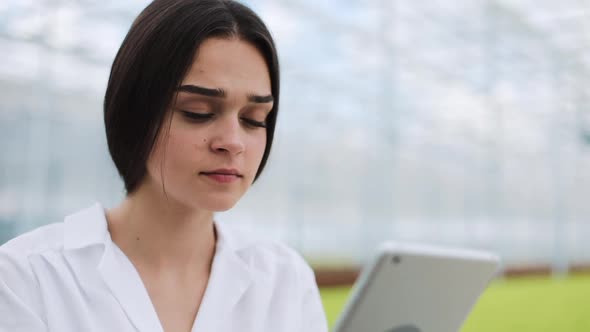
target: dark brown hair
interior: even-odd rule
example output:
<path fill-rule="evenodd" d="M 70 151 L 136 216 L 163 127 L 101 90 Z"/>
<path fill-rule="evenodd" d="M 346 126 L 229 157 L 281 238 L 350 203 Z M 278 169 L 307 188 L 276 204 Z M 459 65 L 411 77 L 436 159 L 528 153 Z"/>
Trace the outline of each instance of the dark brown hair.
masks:
<path fill-rule="evenodd" d="M 238 38 L 254 45 L 262 54 L 268 67 L 271 81 L 271 92 L 274 99 L 273 108 L 266 119 L 266 147 L 255 180 L 259 177 L 267 161 L 272 145 L 279 103 L 279 67 L 277 54 L 274 42 L 269 31 L 263 22 L 252 10 L 237 2 L 229 0 L 155 0 L 143 10 L 133 23 L 116 56 L 112 66 L 104 101 L 104 118 L 107 142 L 110 154 L 124 182 L 127 193 L 132 193 L 145 177 L 147 160 L 152 150 L 160 130 L 167 109 L 176 91 L 190 67 L 201 43 L 208 38 Z"/>

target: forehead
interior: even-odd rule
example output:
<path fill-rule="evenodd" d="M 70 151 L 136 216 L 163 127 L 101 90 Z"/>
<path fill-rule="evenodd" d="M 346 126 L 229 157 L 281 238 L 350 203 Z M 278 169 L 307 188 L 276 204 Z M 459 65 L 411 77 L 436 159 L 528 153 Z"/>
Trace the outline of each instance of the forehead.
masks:
<path fill-rule="evenodd" d="M 230 94 L 237 93 L 253 93 L 262 95 L 271 93 L 271 85 L 268 67 L 262 54 L 255 46 L 248 42 L 237 38 L 226 39 L 216 38 L 209 38 L 202 43 L 197 51 L 193 62 L 182 83 L 222 89 Z"/>

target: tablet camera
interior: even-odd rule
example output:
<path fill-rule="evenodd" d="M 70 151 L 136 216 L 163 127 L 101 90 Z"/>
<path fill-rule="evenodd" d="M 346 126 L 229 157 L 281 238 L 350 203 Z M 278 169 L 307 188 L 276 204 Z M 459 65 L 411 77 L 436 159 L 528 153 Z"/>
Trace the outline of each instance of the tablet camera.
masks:
<path fill-rule="evenodd" d="M 398 255 L 394 255 L 392 258 L 392 263 L 395 264 L 399 264 L 401 261 L 401 257 Z"/>
<path fill-rule="evenodd" d="M 421 330 L 417 327 L 413 325 L 405 325 L 401 326 L 395 327 L 386 331 L 387 332 L 419 332 L 423 331 Z"/>

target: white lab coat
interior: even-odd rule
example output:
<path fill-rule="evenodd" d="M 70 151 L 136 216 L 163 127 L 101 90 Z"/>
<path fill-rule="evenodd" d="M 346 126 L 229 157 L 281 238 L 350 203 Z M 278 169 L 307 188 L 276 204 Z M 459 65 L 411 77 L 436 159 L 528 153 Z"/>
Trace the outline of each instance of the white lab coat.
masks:
<path fill-rule="evenodd" d="M 67 217 L 64 222 L 48 225 L 18 237 L 0 247 L 0 332 L 30 332 L 43 331 L 60 332 L 125 331 L 159 332 L 163 330 L 147 292 L 135 268 L 119 248 L 112 241 L 108 230 L 103 207 L 98 204 Z M 221 223 L 215 223 L 218 239 L 210 277 L 201 305 L 192 328 L 192 332 L 220 332 L 224 331 L 255 332 L 327 332 L 327 323 L 312 270 L 297 253 L 283 245 L 268 241 L 258 241 Z"/>

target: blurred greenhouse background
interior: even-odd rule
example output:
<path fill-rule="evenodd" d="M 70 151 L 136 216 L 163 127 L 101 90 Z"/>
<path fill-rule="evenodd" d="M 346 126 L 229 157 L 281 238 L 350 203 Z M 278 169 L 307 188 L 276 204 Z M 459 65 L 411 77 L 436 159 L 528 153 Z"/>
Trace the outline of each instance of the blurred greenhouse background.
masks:
<path fill-rule="evenodd" d="M 223 222 L 235 223 L 287 242 L 305 254 L 316 266 L 353 265 L 363 261 L 381 240 L 393 239 L 457 245 L 498 251 L 508 266 L 550 265 L 556 272 L 565 272 L 570 267 L 590 263 L 590 203 L 590 82 L 590 0 L 456 0 L 452 1 L 340 0 L 244 0 L 268 22 L 278 44 L 282 68 L 282 100 L 274 150 L 266 173 L 234 210 L 218 216 Z M 63 216 L 99 200 L 108 208 L 123 198 L 123 187 L 107 153 L 102 116 L 102 100 L 112 60 L 131 23 L 148 1 L 3 0 L 0 4 L 0 198 L 0 243 L 40 225 L 62 220 Z"/>

